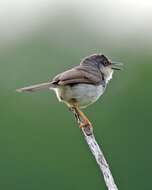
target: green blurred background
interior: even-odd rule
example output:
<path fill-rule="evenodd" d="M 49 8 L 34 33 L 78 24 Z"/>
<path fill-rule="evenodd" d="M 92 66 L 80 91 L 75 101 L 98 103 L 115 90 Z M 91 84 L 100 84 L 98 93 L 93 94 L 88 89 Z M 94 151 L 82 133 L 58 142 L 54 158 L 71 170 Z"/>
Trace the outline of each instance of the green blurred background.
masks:
<path fill-rule="evenodd" d="M 54 94 L 48 91 L 31 94 L 17 94 L 14 89 L 24 86 L 45 81 L 66 69 L 77 65 L 83 57 L 93 53 L 103 53 L 113 60 L 124 62 L 124 70 L 120 72 L 115 72 L 113 79 L 110 83 L 104 96 L 96 103 L 85 110 L 85 112 L 93 123 L 96 137 L 103 150 L 110 165 L 117 184 L 120 190 L 147 190 L 152 189 L 151 175 L 152 145 L 151 137 L 152 131 L 152 105 L 151 101 L 152 91 L 152 27 L 151 23 L 152 17 L 152 2 L 142 0 L 114 1 L 110 0 L 70 1 L 27 0 L 17 1 L 1 0 L 0 5 L 0 85 L 1 89 L 0 98 L 0 190 L 33 190 L 48 189 L 76 190 L 85 189 L 90 190 L 107 189 L 94 159 L 88 149 L 73 116 L 63 104 L 59 104 Z"/>

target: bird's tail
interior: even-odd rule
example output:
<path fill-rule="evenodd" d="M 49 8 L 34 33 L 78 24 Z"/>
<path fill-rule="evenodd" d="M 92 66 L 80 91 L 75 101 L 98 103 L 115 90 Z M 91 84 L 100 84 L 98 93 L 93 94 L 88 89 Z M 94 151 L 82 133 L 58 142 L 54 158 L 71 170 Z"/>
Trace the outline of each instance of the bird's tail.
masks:
<path fill-rule="evenodd" d="M 22 88 L 20 88 L 15 91 L 20 92 L 37 92 L 35 91 L 45 90 L 51 88 L 55 88 L 55 85 L 51 83 L 53 82 L 44 82 L 46 83 L 42 83 L 34 85 L 29 86 Z"/>

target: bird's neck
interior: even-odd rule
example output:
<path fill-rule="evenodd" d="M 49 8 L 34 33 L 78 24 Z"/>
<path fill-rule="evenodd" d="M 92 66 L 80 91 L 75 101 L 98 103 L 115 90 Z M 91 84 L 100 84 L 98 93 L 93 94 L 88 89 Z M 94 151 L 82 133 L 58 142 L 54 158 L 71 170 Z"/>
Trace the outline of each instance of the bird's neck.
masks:
<path fill-rule="evenodd" d="M 113 74 L 113 71 L 109 71 L 111 72 L 104 72 L 103 75 L 104 80 L 105 84 L 105 85 L 109 83 L 109 82 L 112 78 Z"/>

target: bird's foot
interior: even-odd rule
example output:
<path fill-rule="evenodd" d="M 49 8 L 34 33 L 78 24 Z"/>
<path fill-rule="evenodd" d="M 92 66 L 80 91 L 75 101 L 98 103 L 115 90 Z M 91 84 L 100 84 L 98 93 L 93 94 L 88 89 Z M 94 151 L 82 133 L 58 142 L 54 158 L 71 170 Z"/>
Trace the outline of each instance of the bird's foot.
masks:
<path fill-rule="evenodd" d="M 79 125 L 81 126 L 79 126 L 82 131 L 85 132 L 86 135 L 89 136 L 93 135 L 93 127 L 89 120 L 86 120 Z"/>
<path fill-rule="evenodd" d="M 85 127 L 93 128 L 93 127 L 90 121 L 89 120 L 85 120 L 80 124 L 79 128 L 80 126 L 80 130 L 81 129 Z"/>
<path fill-rule="evenodd" d="M 85 115 L 79 108 L 78 106 L 76 106 L 68 108 L 73 112 L 77 121 L 79 121 L 80 125 L 80 127 L 79 125 L 80 129 L 84 128 L 88 128 L 89 127 L 91 129 L 93 129 L 93 127 L 91 123 L 87 117 Z"/>

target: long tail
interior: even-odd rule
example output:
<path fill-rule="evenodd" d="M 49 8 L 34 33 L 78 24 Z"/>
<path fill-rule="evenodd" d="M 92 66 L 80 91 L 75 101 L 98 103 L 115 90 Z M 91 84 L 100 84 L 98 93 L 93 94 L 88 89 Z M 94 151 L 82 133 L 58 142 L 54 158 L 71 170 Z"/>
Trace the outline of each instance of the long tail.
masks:
<path fill-rule="evenodd" d="M 35 92 L 41 90 L 45 90 L 51 88 L 51 87 L 54 88 L 55 86 L 56 85 L 52 84 L 52 82 L 44 82 L 46 83 L 42 83 L 34 85 L 29 86 L 22 88 L 17 89 L 16 91 L 19 92 Z"/>

